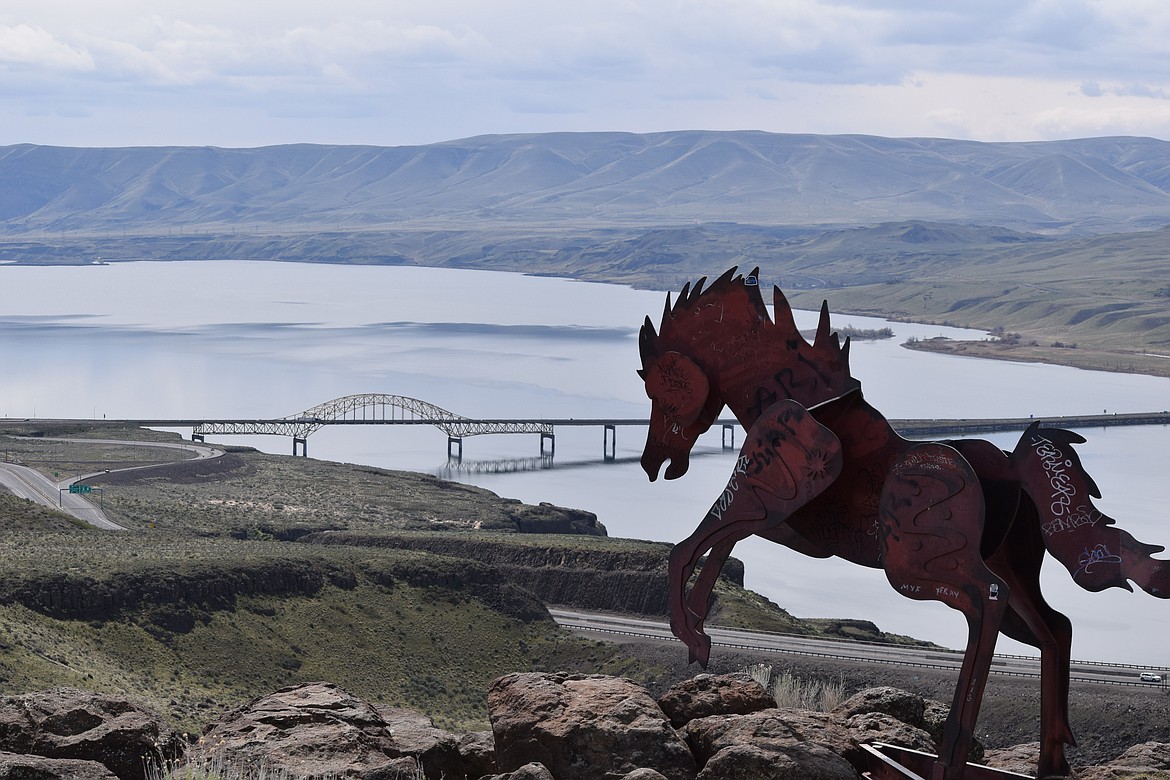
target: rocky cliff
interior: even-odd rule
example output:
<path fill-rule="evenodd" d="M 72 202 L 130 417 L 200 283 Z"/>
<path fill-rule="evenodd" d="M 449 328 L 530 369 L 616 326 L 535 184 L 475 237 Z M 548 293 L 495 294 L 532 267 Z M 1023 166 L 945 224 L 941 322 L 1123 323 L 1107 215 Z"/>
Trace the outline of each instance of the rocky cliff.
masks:
<path fill-rule="evenodd" d="M 313 544 L 418 550 L 491 565 L 505 579 L 536 594 L 545 603 L 592 609 L 650 615 L 667 615 L 669 608 L 669 594 L 666 569 L 670 545 L 649 542 L 589 543 L 580 539 L 564 540 L 546 537 L 537 540 L 504 535 L 482 536 L 399 533 L 377 534 L 339 531 L 319 533 L 302 537 L 301 541 Z M 743 587 L 743 564 L 732 557 L 724 567 L 721 575 L 727 582 Z"/>

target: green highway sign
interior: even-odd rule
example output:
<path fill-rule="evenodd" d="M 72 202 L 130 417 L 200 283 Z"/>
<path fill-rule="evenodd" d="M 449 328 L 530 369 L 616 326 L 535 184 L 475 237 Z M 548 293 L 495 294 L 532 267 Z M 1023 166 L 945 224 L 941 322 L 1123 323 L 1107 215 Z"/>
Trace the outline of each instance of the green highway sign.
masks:
<path fill-rule="evenodd" d="M 80 483 L 74 483 L 69 486 L 69 492 L 75 494 L 87 494 L 92 492 L 92 486 Z"/>

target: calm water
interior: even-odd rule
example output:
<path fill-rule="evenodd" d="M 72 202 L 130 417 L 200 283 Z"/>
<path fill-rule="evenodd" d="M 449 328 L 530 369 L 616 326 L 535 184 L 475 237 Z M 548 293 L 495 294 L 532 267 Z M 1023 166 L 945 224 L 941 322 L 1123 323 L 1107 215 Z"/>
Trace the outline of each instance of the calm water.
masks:
<path fill-rule="evenodd" d="M 611 286 L 507 274 L 429 269 L 232 262 L 191 262 L 48 268 L 0 266 L 0 414 L 10 417 L 270 417 L 290 415 L 336 397 L 365 392 L 411 396 L 470 417 L 644 417 L 648 406 L 637 376 L 637 328 L 647 314 L 658 320 L 664 294 Z M 908 336 L 963 335 L 964 331 L 836 315 L 835 326 L 893 327 L 896 339 L 854 344 L 853 365 L 871 401 L 891 418 L 1036 416 L 1160 410 L 1170 406 L 1170 380 L 915 353 L 898 347 Z M 650 484 L 635 463 L 601 464 L 601 429 L 558 429 L 556 468 L 503 474 L 462 471 L 448 474 L 528 502 L 545 501 L 593 510 L 613 535 L 674 542 L 688 535 L 727 480 L 731 462 L 713 433 L 683 480 Z M 747 584 L 799 616 L 868 617 L 884 629 L 958 646 L 966 644 L 963 619 L 945 607 L 902 599 L 889 588 L 882 573 L 835 561 L 813 560 L 763 542 L 747 541 L 735 550 L 747 567 Z M 1164 476 L 1169 430 L 1157 427 L 1089 431 L 1080 454 L 1105 495 L 1099 506 L 1142 540 L 1170 543 L 1170 486 Z M 1139 592 L 1086 593 L 1073 585 L 1064 570 L 1052 562 L 1043 578 L 1051 603 L 1074 619 L 1076 656 L 1170 667 L 1170 604 Z M 434 428 L 326 428 L 309 439 L 312 457 L 438 472 L 446 465 L 446 437 Z M 497 463 L 532 459 L 540 451 L 537 436 L 466 439 L 465 461 Z M 618 430 L 618 459 L 637 457 L 645 430 Z M 231 438 L 272 452 L 292 452 L 287 438 Z M 797 313 L 802 328 L 815 326 L 815 313 Z M 1005 639 L 1001 651 L 1027 651 Z M 995 438 L 1009 449 L 1015 436 Z"/>

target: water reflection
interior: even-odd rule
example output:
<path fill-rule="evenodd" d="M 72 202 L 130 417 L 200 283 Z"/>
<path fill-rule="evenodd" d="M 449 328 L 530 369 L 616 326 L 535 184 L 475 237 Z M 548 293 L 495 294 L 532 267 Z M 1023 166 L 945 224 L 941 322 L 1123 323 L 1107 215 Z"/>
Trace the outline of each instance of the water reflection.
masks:
<path fill-rule="evenodd" d="M 460 458 L 452 458 L 448 460 L 447 464 L 436 472 L 437 475 L 446 479 L 458 479 L 469 475 L 510 473 L 528 471 L 536 471 L 554 468 L 554 456 L 550 454 L 527 458 L 506 458 L 487 460 L 464 460 Z"/>

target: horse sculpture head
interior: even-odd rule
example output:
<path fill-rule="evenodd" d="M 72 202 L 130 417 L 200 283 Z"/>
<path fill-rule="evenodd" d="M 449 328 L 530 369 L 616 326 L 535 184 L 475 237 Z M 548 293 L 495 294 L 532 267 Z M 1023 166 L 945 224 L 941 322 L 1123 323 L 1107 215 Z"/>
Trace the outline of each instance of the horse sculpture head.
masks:
<path fill-rule="evenodd" d="M 689 468 L 689 457 L 698 437 L 709 429 L 727 404 L 746 429 L 771 404 L 790 397 L 808 408 L 839 397 L 861 386 L 848 370 L 849 339 L 842 346 L 836 333 L 830 333 L 828 307 L 823 305 L 816 339 L 809 345 L 795 325 L 790 305 L 777 286 L 773 292 L 775 321 L 770 318 L 759 288 L 757 268 L 745 277 L 732 268 L 704 289 L 706 279 L 684 286 L 673 305 L 669 293 L 658 331 L 648 316 L 640 331 L 641 375 L 652 404 L 649 432 L 640 464 L 653 482 L 667 460 L 666 479 L 680 478 Z"/>

